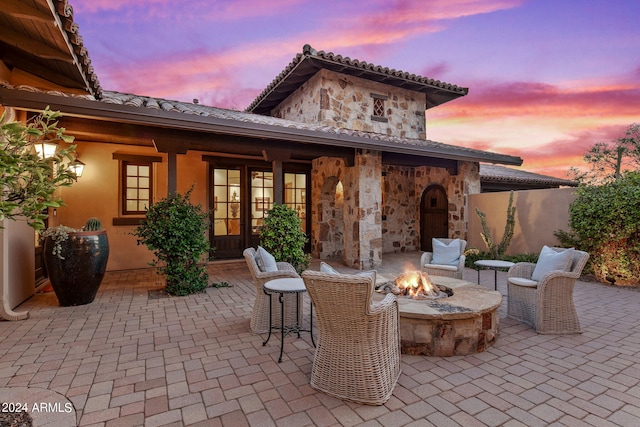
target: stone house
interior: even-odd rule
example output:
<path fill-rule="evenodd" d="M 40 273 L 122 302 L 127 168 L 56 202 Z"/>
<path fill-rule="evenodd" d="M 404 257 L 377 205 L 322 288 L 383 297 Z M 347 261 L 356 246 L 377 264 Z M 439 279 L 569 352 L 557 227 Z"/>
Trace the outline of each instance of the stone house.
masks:
<path fill-rule="evenodd" d="M 244 112 L 101 89 L 67 2 L 62 0 L 32 0 L 28 5 L 13 1 L 0 11 L 0 24 L 11 30 L 0 36 L 0 110 L 21 121 L 47 106 L 64 113 L 60 123 L 76 140 L 79 158 L 87 167 L 74 186 L 60 190 L 67 205 L 50 213 L 50 223 L 80 227 L 89 216 L 100 217 L 108 232 L 111 245 L 109 271 L 146 267 L 152 255 L 130 235 L 150 204 L 176 191 L 183 192 L 194 186 L 192 199 L 210 211 L 209 239 L 216 248 L 216 259 L 241 257 L 243 248 L 258 245 L 260 224 L 267 210 L 275 203 L 286 203 L 298 212 L 309 237 L 309 249 L 315 258 L 341 258 L 346 265 L 364 269 L 378 266 L 386 252 L 430 250 L 431 237 L 467 237 L 468 195 L 481 192 L 480 164 L 521 165 L 519 157 L 455 146 L 428 140 L 424 111 L 467 94 L 467 88 L 316 50 L 307 45 Z"/>

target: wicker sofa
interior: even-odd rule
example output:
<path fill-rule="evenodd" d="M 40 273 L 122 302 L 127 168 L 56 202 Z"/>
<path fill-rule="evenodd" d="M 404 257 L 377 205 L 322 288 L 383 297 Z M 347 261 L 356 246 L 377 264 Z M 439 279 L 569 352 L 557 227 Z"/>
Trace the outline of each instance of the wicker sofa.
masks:
<path fill-rule="evenodd" d="M 532 280 L 532 276 L 536 267 L 535 263 L 517 263 L 509 269 L 507 282 L 508 290 L 508 317 L 525 323 L 534 328 L 540 334 L 563 334 L 580 333 L 581 329 L 574 303 L 573 294 L 575 282 L 580 276 L 589 256 L 586 252 L 575 250 L 572 253 L 572 260 L 568 271 L 551 271 L 542 276 L 539 280 Z M 565 250 L 564 248 L 550 248 L 557 252 Z"/>
<path fill-rule="evenodd" d="M 301 274 L 308 292 L 314 305 L 318 321 L 318 334 L 316 350 L 311 373 L 311 384 L 313 388 L 340 399 L 363 404 L 383 405 L 390 397 L 400 374 L 400 347 L 398 302 L 394 295 L 389 294 L 381 302 L 372 303 L 374 284 L 374 275 L 362 275 L 336 274 L 307 270 Z"/>
<path fill-rule="evenodd" d="M 256 250 L 253 248 L 248 248 L 243 251 L 243 255 L 250 272 L 256 288 L 256 298 L 254 303 L 250 325 L 251 331 L 258 334 L 269 332 L 269 301 L 271 301 L 272 307 L 272 325 L 280 325 L 281 310 L 278 298 L 271 298 L 263 292 L 263 284 L 271 280 L 281 278 L 298 278 L 300 277 L 292 265 L 285 262 L 277 262 L 278 271 L 270 272 L 261 271 L 256 260 Z M 296 301 L 297 299 L 295 294 L 285 294 L 285 325 L 292 325 L 296 323 Z M 300 306 L 298 312 L 300 316 L 297 323 L 301 323 L 302 311 L 302 299 L 299 300 Z"/>

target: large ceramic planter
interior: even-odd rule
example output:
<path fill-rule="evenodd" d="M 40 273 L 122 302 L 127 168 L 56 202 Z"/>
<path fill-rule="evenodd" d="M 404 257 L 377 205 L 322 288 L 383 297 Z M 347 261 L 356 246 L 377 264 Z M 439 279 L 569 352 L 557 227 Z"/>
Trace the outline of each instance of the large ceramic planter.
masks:
<path fill-rule="evenodd" d="M 45 238 L 43 256 L 50 281 L 61 306 L 67 306 L 82 305 L 90 303 L 94 300 L 105 273 L 109 252 L 109 245 L 106 230 L 93 231 L 69 232 L 69 238 L 61 243 L 61 255 L 63 259 L 53 254 L 54 241 L 49 237 Z"/>

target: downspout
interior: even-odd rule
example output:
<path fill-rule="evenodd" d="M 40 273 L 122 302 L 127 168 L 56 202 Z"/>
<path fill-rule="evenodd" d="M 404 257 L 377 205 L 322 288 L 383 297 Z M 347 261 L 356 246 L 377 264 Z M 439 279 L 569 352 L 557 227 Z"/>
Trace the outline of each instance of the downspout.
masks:
<path fill-rule="evenodd" d="M 0 229 L 0 260 L 1 264 L 0 289 L 0 318 L 7 320 L 23 320 L 28 318 L 28 311 L 16 312 L 12 310 L 9 301 L 9 294 L 10 288 L 9 284 L 10 280 L 9 269 L 9 246 L 4 229 Z M 4 225 L 5 221 L 0 221 L 0 225 Z"/>
<path fill-rule="evenodd" d="M 7 320 L 23 320 L 28 318 L 28 312 L 16 312 L 12 310 L 9 301 L 10 282 L 9 267 L 9 243 L 4 228 L 0 228 L 0 309 L 0 318 Z M 4 107 L 5 117 L 5 123 L 16 122 L 16 113 L 14 108 L 8 107 Z M 6 227 L 6 221 L 2 220 L 0 223 L 0 227 Z"/>

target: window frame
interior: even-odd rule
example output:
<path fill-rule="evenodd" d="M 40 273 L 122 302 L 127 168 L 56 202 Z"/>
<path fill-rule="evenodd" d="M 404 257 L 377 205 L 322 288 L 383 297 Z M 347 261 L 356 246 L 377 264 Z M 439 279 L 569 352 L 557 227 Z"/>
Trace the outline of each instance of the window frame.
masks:
<path fill-rule="evenodd" d="M 153 200 L 153 162 L 145 162 L 125 160 L 121 164 L 121 180 L 122 184 L 121 189 L 121 207 L 120 214 L 123 216 L 138 216 L 145 215 L 146 210 L 130 210 L 128 207 L 129 202 L 135 200 L 139 209 L 141 201 L 146 200 L 147 210 Z M 146 177 L 148 180 L 148 187 L 141 187 L 139 183 L 140 179 L 145 177 L 139 173 L 141 168 L 148 168 L 148 174 Z M 133 177 L 137 177 L 138 181 L 137 187 L 129 186 L 129 178 Z M 130 165 L 136 167 L 138 171 L 138 175 L 129 175 L 129 169 Z M 129 198 L 129 189 L 135 189 L 138 196 L 137 198 Z M 140 197 L 140 192 L 145 190 L 148 191 L 148 197 L 144 199 Z"/>
<path fill-rule="evenodd" d="M 388 122 L 388 118 L 386 115 L 386 109 L 385 102 L 388 98 L 388 96 L 372 93 L 370 95 L 373 100 L 372 106 L 373 110 L 372 111 L 371 118 L 373 121 Z"/>
<path fill-rule="evenodd" d="M 127 165 L 149 166 L 149 190 L 148 206 L 152 205 L 154 198 L 154 193 L 153 188 L 155 183 L 154 178 L 154 163 L 160 163 L 164 160 L 159 156 L 151 156 L 117 153 L 113 153 L 113 159 L 119 161 L 118 186 L 118 198 L 119 202 L 118 213 L 118 217 L 113 218 L 113 225 L 138 225 L 141 219 L 144 219 L 146 211 L 129 211 L 127 208 Z"/>

